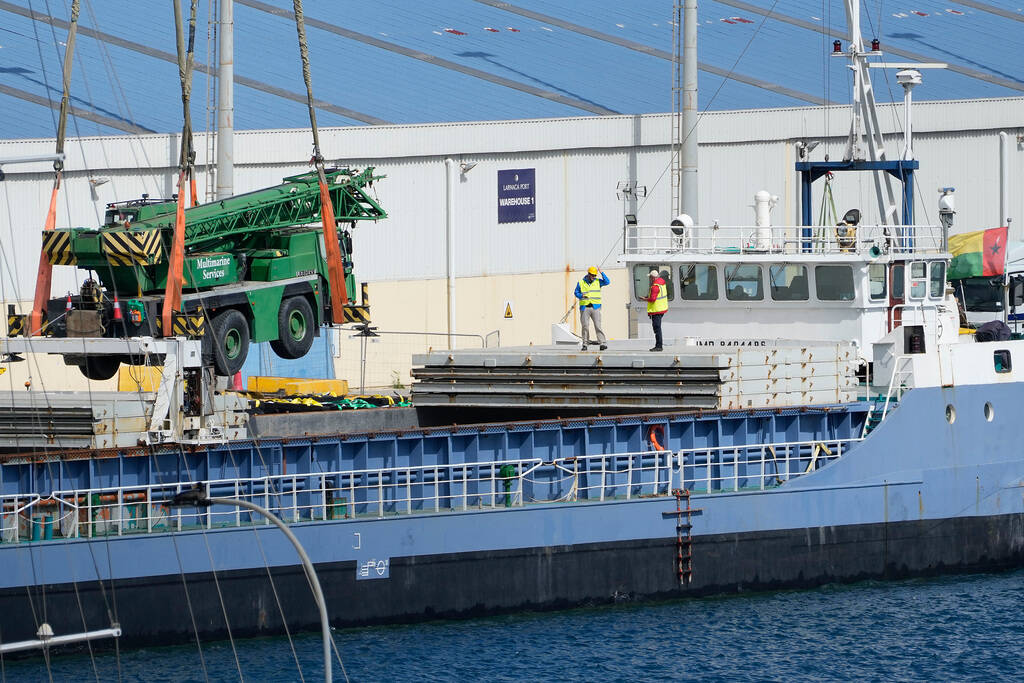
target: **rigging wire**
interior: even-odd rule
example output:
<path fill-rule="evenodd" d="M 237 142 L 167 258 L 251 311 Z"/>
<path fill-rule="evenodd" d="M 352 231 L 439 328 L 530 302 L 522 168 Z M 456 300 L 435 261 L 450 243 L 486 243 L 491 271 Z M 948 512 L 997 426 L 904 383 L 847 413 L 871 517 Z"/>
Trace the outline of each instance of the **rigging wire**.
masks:
<path fill-rule="evenodd" d="M 63 89 L 57 129 L 57 153 L 63 152 L 67 117 L 69 110 L 69 98 L 71 67 L 74 56 L 74 48 L 79 10 L 79 0 L 73 0 L 70 14 L 71 18 L 63 61 L 62 75 Z M 50 209 L 47 219 L 47 228 L 52 230 L 55 219 L 55 206 L 57 191 L 60 185 L 63 162 L 59 159 L 54 161 L 55 180 Z M 76 575 L 72 575 L 72 584 L 82 626 L 87 630 L 87 625 Z M 99 676 L 92 644 L 87 641 L 87 646 L 94 675 L 98 682 Z M 59 46 L 60 42 L 56 35 L 55 28 L 51 21 L 50 26 L 51 38 L 59 60 L 60 56 Z M 42 619 L 47 622 L 46 603 L 46 589 L 44 583 L 40 588 L 42 600 Z M 39 622 L 28 586 L 26 586 L 30 605 L 38 628 Z M 29 557 L 33 570 L 33 575 L 36 576 L 35 557 L 30 547 Z M 49 290 L 51 268 L 46 268 L 45 273 L 46 290 Z M 40 278 L 44 278 L 43 267 L 44 257 L 41 250 L 40 261 Z M 44 651 L 44 659 L 47 664 L 48 673 L 50 673 L 49 653 Z M 44 86 L 48 93 L 50 89 L 44 66 Z M 52 480 L 52 464 L 48 460 L 46 465 Z M 37 45 L 40 45 L 35 23 L 32 24 L 37 37 Z M 16 513 L 13 520 L 18 524 L 18 518 Z M 45 4 L 49 14 L 49 0 Z M 45 395 L 45 383 L 41 382 Z M 40 51 L 41 62 L 45 64 Z M 46 291 L 47 299 L 50 291 Z M 71 548 L 67 548 L 69 556 Z M 34 9 L 30 8 L 34 15 Z M 9 214 L 10 205 L 8 200 Z M 59 523 L 59 519 L 54 522 Z"/>
<path fill-rule="evenodd" d="M 724 86 L 728 82 L 744 56 L 774 10 L 779 0 L 774 0 L 768 11 L 762 14 L 761 20 L 710 98 L 707 103 L 699 114 L 695 123 L 686 133 L 680 141 L 680 145 L 688 139 L 690 135 L 695 133 L 697 127 L 714 102 Z M 677 149 L 671 149 L 669 161 L 651 187 L 649 191 L 637 208 L 637 214 L 643 208 L 653 195 L 653 191 L 660 183 L 676 161 L 678 154 Z M 607 253 L 597 266 L 601 268 L 618 249 L 623 238 L 621 234 L 615 237 Z M 560 321 L 564 323 L 577 305 L 576 302 L 572 302 Z M 297 4 L 302 0 L 295 0 Z M 676 125 L 673 119 L 672 126 Z"/>

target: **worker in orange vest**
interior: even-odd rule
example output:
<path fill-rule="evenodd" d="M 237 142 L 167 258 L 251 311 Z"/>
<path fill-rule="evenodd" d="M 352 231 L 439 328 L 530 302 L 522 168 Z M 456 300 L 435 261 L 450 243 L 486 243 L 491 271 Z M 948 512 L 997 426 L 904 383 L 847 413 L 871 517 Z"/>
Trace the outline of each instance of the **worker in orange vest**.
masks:
<path fill-rule="evenodd" d="M 649 350 L 653 352 L 663 351 L 662 318 L 668 308 L 668 292 L 666 283 L 657 269 L 649 272 L 650 290 L 647 299 L 647 311 L 652 323 L 655 339 L 655 346 Z"/>

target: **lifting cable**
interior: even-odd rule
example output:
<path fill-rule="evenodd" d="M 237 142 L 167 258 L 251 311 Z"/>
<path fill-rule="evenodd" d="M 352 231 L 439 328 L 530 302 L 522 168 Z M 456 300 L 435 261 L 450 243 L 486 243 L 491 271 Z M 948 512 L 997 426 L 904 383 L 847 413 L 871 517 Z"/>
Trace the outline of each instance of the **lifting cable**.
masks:
<path fill-rule="evenodd" d="M 321 200 L 321 211 L 328 270 L 328 277 L 330 290 L 331 322 L 337 325 L 344 324 L 344 305 L 348 303 L 348 299 L 344 269 L 338 238 L 335 216 L 325 175 L 323 158 L 320 146 L 311 81 L 311 75 L 302 4 L 302 0 L 293 0 L 294 14 L 299 44 L 303 75 L 307 93 L 307 104 L 311 126 L 313 142 L 313 156 L 310 163 L 315 166 L 318 175 Z"/>
<path fill-rule="evenodd" d="M 825 247 L 827 228 L 839 224 L 838 215 L 836 210 L 832 188 L 832 182 L 835 175 L 831 172 L 825 173 L 825 182 L 822 195 L 822 199 L 818 222 L 819 227 L 814 230 L 818 250 L 823 251 Z"/>
<path fill-rule="evenodd" d="M 186 180 L 190 181 L 192 204 L 196 203 L 194 172 L 195 151 L 193 147 L 190 108 L 190 100 L 196 15 L 198 0 L 192 0 L 189 24 L 189 39 L 186 51 L 180 4 L 180 0 L 174 0 L 173 5 L 176 31 L 177 51 L 183 110 L 183 125 L 179 172 L 176 218 L 169 257 L 164 300 L 161 314 L 162 336 L 172 336 L 173 313 L 181 308 L 183 273 L 185 226 L 185 204 Z"/>
<path fill-rule="evenodd" d="M 53 231 L 55 227 L 57 198 L 62 179 L 64 146 L 67 116 L 69 108 L 69 94 L 74 50 L 80 7 L 80 0 L 73 0 L 63 65 L 63 88 L 58 120 L 56 147 L 57 158 L 53 162 L 55 177 L 48 211 L 44 226 L 44 231 Z M 43 314 L 51 293 L 52 277 L 52 266 L 46 254 L 45 246 L 41 246 L 33 306 L 25 336 L 30 337 L 41 333 L 43 322 Z"/>

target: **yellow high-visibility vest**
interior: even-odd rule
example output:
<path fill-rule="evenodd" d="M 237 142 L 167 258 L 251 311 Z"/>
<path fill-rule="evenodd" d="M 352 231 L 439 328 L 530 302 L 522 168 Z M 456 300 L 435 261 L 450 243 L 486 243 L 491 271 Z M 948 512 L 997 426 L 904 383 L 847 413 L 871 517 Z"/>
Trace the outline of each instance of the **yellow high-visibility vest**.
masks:
<path fill-rule="evenodd" d="M 659 288 L 658 294 L 654 302 L 647 302 L 647 312 L 650 314 L 664 313 L 668 308 L 668 296 L 666 283 L 662 282 L 656 282 Z"/>
<path fill-rule="evenodd" d="M 579 286 L 582 297 L 580 301 L 580 306 L 585 306 L 589 305 L 600 306 L 602 302 L 601 284 L 598 278 L 594 278 L 592 282 L 588 283 L 585 279 L 580 279 Z"/>

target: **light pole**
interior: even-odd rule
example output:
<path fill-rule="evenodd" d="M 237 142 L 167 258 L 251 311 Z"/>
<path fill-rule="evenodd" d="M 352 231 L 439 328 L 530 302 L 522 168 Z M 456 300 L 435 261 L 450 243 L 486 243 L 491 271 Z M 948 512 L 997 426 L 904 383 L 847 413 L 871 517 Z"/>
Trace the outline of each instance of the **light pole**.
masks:
<path fill-rule="evenodd" d="M 320 614 L 323 646 L 324 668 L 324 679 L 326 683 L 332 682 L 331 638 L 325 600 L 313 565 L 298 539 L 280 519 L 268 510 L 252 502 L 240 499 L 208 497 L 200 484 L 197 488 L 177 494 L 172 501 L 171 507 L 209 507 L 213 505 L 221 505 L 241 507 L 257 512 L 280 529 L 294 546 L 299 556 L 312 589 Z"/>

